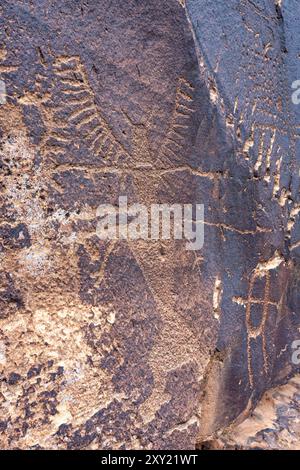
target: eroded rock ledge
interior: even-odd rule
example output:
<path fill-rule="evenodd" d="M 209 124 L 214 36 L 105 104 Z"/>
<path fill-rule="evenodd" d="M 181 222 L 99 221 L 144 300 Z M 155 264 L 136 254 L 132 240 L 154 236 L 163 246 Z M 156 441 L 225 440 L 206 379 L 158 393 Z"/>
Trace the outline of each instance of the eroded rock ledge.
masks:
<path fill-rule="evenodd" d="M 247 419 L 240 424 L 232 425 L 230 429 L 222 433 L 214 440 L 200 444 L 199 448 L 213 450 L 226 450 L 230 449 L 241 450 L 300 450 L 300 378 L 297 376 L 284 385 L 266 392 L 259 404 Z"/>

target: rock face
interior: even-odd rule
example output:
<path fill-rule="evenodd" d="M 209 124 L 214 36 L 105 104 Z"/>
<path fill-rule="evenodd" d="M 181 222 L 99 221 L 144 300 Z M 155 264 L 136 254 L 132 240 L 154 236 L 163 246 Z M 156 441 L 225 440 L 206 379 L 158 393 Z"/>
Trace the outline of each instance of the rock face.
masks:
<path fill-rule="evenodd" d="M 202 449 L 215 450 L 300 450 L 300 409 L 299 405 L 300 393 L 300 384 L 299 375 L 289 381 L 286 385 L 268 391 L 250 417 L 238 425 L 228 429 L 216 439 L 214 441 L 202 443 Z"/>
<path fill-rule="evenodd" d="M 300 369 L 292 362 L 292 343 L 300 338 L 299 297 L 299 166 L 299 110 L 291 103 L 291 87 L 299 52 L 292 37 L 297 27 L 292 22 L 296 1 L 287 1 L 285 9 L 272 0 L 234 1 L 219 1 L 137 0 L 109 1 L 42 0 L 1 1 L 1 29 L 0 74 L 7 94 L 0 107 L 0 368 L 1 376 L 0 419 L 0 448 L 101 449 L 191 449 L 251 411 L 268 388 L 285 382 Z M 187 251 L 185 240 L 98 240 L 96 209 L 101 204 L 117 204 L 120 195 L 127 195 L 129 203 L 156 204 L 205 204 L 205 243 L 200 251 Z"/>

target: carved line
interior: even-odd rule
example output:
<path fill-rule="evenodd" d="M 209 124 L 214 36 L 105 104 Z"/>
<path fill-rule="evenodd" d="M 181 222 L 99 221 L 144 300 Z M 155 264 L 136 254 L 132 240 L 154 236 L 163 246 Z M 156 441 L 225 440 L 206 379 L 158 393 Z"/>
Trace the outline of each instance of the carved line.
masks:
<path fill-rule="evenodd" d="M 116 139 L 108 125 L 102 116 L 95 101 L 93 92 L 91 88 L 83 66 L 79 57 L 75 56 L 68 57 L 64 56 L 56 57 L 54 65 L 55 74 L 59 83 L 62 94 L 66 96 L 66 100 L 63 106 L 57 107 L 54 117 L 54 121 L 57 128 L 50 131 L 50 138 L 62 130 L 70 130 L 70 126 L 74 125 L 80 134 L 84 137 L 89 149 L 96 156 L 101 157 L 107 161 L 117 163 L 121 157 L 128 159 L 130 156 L 122 144 Z M 62 147 L 66 147 L 72 140 L 71 136 L 61 141 Z M 53 147 L 45 149 L 46 153 L 53 153 Z M 60 117 L 59 112 L 62 111 L 66 114 L 66 118 Z M 49 139 L 45 146 L 49 146 Z"/>
<path fill-rule="evenodd" d="M 194 99 L 193 96 L 194 88 L 188 81 L 183 78 L 180 78 L 177 85 L 175 101 L 175 105 L 173 111 L 169 129 L 162 147 L 161 155 L 172 161 L 178 159 L 180 155 L 177 154 L 182 150 L 186 136 L 180 132 L 189 128 L 189 123 L 194 112 L 193 103 Z"/>
<path fill-rule="evenodd" d="M 251 349 L 251 339 L 255 339 L 261 336 L 262 340 L 263 365 L 265 374 L 267 374 L 269 366 L 268 365 L 268 358 L 266 342 L 265 327 L 268 316 L 270 306 L 274 306 L 277 307 L 277 304 L 272 302 L 269 300 L 270 292 L 270 273 L 266 272 L 263 276 L 265 280 L 264 287 L 264 295 L 263 299 L 253 299 L 253 289 L 255 280 L 261 278 L 257 273 L 253 273 L 251 276 L 248 297 L 245 302 L 246 308 L 246 317 L 247 339 L 247 357 L 249 382 L 252 389 L 254 385 L 254 373 L 252 363 L 253 357 Z M 251 305 L 256 305 L 258 304 L 263 306 L 262 317 L 260 324 L 257 328 L 251 324 Z"/>

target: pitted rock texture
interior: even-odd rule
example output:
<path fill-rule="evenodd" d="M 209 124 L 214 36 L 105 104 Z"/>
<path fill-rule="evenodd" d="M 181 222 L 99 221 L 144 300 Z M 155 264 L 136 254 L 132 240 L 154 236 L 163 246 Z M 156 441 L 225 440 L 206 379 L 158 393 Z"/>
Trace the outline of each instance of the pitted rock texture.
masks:
<path fill-rule="evenodd" d="M 6 449 L 190 449 L 250 412 L 268 388 L 283 383 L 300 369 L 291 362 L 291 343 L 299 337 L 299 171 L 299 131 L 289 94 L 293 60 L 285 51 L 284 11 L 274 0 L 227 2 L 213 1 L 143 0 L 104 1 L 88 0 L 2 0 L 0 7 L 0 73 L 7 91 L 7 101 L 0 105 L 1 146 L 0 151 L 0 447 Z M 119 195 L 127 195 L 129 203 L 205 204 L 205 244 L 200 252 L 186 251 L 185 241 L 100 241 L 96 235 L 96 209 L 101 203 L 117 204 Z M 219 50 L 213 51 L 211 40 L 219 39 Z M 237 36 L 228 40 L 228 31 Z"/>

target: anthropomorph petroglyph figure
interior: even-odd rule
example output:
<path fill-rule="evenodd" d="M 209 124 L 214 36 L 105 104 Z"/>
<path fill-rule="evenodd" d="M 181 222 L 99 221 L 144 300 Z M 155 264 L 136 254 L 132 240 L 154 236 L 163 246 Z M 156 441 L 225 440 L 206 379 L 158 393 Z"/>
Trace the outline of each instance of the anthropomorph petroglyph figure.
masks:
<path fill-rule="evenodd" d="M 1 39 L 0 72 L 6 88 L 6 100 L 0 106 L 0 298 L 1 448 L 102 449 L 195 448 L 196 442 L 231 424 L 240 414 L 249 412 L 268 387 L 283 382 L 298 370 L 291 360 L 289 346 L 297 337 L 298 275 L 296 230 L 298 225 L 297 179 L 293 178 L 298 141 L 290 130 L 291 112 L 285 112 L 285 92 L 278 92 L 284 70 L 280 23 L 274 2 L 265 1 L 265 14 L 241 1 L 238 10 L 231 5 L 222 21 L 246 23 L 240 28 L 243 39 L 224 46 L 225 63 L 210 41 L 222 27 L 220 17 L 210 14 L 211 22 L 197 16 L 208 8 L 220 8 L 220 2 L 164 0 L 95 2 L 57 1 L 7 2 L 1 3 Z M 97 234 L 97 209 L 102 203 L 116 207 L 121 196 L 126 196 L 129 204 L 205 205 L 205 241 L 201 250 L 187 251 L 186 240 L 146 239 L 100 240 Z M 237 53 L 255 37 L 256 44 L 245 64 L 227 60 L 232 46 Z M 261 83 L 262 78 L 279 77 L 275 89 Z M 230 80 L 239 86 L 239 96 L 227 93 Z M 261 70 L 260 78 L 247 81 L 246 74 Z M 256 34 L 266 38 L 262 51 Z M 196 24 L 206 25 L 201 34 Z"/>

